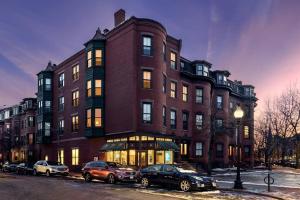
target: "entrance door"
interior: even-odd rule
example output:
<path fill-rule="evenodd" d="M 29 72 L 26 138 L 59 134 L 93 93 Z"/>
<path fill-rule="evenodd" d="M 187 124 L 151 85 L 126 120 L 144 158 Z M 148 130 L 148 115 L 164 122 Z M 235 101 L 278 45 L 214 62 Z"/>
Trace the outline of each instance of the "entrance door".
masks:
<path fill-rule="evenodd" d="M 141 151 L 139 152 L 138 153 L 138 166 L 141 167 L 145 167 L 147 164 L 147 159 L 146 152 L 145 151 Z"/>

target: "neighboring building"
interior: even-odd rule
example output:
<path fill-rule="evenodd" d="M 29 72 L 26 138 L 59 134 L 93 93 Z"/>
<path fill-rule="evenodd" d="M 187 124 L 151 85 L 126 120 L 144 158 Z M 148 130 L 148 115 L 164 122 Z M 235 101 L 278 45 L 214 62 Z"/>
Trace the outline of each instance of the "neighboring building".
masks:
<path fill-rule="evenodd" d="M 129 165 L 144 166 L 153 164 L 178 162 L 183 160 L 202 164 L 204 168 L 208 161 L 208 148 L 210 139 L 213 138 L 212 159 L 215 167 L 233 165 L 235 138 L 233 111 L 238 103 L 247 113 L 242 121 L 242 160 L 253 166 L 254 122 L 254 110 L 256 99 L 253 86 L 229 80 L 229 71 L 211 71 L 211 64 L 203 60 L 191 61 L 182 57 L 180 53 L 182 42 L 169 35 L 164 27 L 160 23 L 153 20 L 133 17 L 125 20 L 125 10 L 119 10 L 115 15 L 115 27 L 109 32 L 106 28 L 103 33 L 98 29 L 94 37 L 86 43 L 84 48 L 60 64 L 56 65 L 49 63 L 45 70 L 38 73 L 38 86 L 37 101 L 38 107 L 36 140 L 39 145 L 38 155 L 39 159 L 58 160 L 68 165 L 73 169 L 80 169 L 80 165 L 91 160 L 103 159 Z"/>
<path fill-rule="evenodd" d="M 20 104 L 10 107 L 4 109 L 0 111 L 0 162 L 7 160 L 12 162 L 31 161 L 33 162 L 37 159 L 34 154 L 35 154 L 35 142 L 34 138 L 36 130 L 35 126 L 36 106 L 36 98 L 25 98 Z"/>

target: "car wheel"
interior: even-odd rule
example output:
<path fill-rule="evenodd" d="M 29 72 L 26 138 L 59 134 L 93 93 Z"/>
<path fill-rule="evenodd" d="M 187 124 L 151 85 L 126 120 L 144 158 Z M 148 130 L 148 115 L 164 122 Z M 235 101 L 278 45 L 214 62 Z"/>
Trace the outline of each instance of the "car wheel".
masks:
<path fill-rule="evenodd" d="M 109 174 L 107 177 L 107 182 L 110 184 L 114 184 L 116 182 L 115 177 L 113 174 Z"/>
<path fill-rule="evenodd" d="M 38 176 L 38 173 L 36 169 L 33 170 L 33 175 L 36 176 Z"/>
<path fill-rule="evenodd" d="M 46 171 L 46 176 L 49 177 L 51 176 L 51 174 L 49 170 Z"/>
<path fill-rule="evenodd" d="M 87 182 L 91 182 L 92 181 L 92 177 L 91 177 L 90 173 L 86 173 L 84 177 L 85 181 Z"/>
<path fill-rule="evenodd" d="M 180 190 L 186 192 L 190 190 L 191 189 L 191 185 L 189 181 L 184 179 L 185 180 L 180 181 L 180 185 L 178 186 L 180 186 Z"/>
<path fill-rule="evenodd" d="M 149 179 L 145 177 L 144 176 L 141 180 L 141 184 L 143 188 L 144 186 L 146 188 L 150 186 Z"/>

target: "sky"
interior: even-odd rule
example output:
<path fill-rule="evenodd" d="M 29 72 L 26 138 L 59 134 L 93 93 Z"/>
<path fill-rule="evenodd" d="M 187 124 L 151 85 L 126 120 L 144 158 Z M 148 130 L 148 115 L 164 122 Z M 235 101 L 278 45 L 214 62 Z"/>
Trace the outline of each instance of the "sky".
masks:
<path fill-rule="evenodd" d="M 204 59 L 213 64 L 213 69 L 222 69 L 231 71 L 230 80 L 241 80 L 246 84 L 254 84 L 258 100 L 257 114 L 261 111 L 266 100 L 280 94 L 289 85 L 298 81 L 300 74 L 300 1 L 296 0 L 210 0 L 153 0 L 149 1 L 139 0 L 112 0 L 108 1 L 102 0 L 25 0 L 10 0 L 1 2 L 0 7 L 0 108 L 4 105 L 11 105 L 19 103 L 22 98 L 35 96 L 37 82 L 36 74 L 44 68 L 50 60 L 57 64 L 83 48 L 83 44 L 91 38 L 99 26 L 101 30 L 106 28 L 111 29 L 114 23 L 113 13 L 122 7 L 126 12 L 127 19 L 131 16 L 155 19 L 166 27 L 168 34 L 183 41 L 181 56 L 191 59 Z"/>

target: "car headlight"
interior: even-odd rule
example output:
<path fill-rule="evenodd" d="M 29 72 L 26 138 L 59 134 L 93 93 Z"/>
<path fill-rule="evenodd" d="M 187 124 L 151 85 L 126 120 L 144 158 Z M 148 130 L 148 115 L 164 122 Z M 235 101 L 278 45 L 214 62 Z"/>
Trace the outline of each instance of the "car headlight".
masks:
<path fill-rule="evenodd" d="M 192 176 L 192 178 L 198 181 L 203 181 L 203 178 L 201 177 L 196 176 Z"/>

